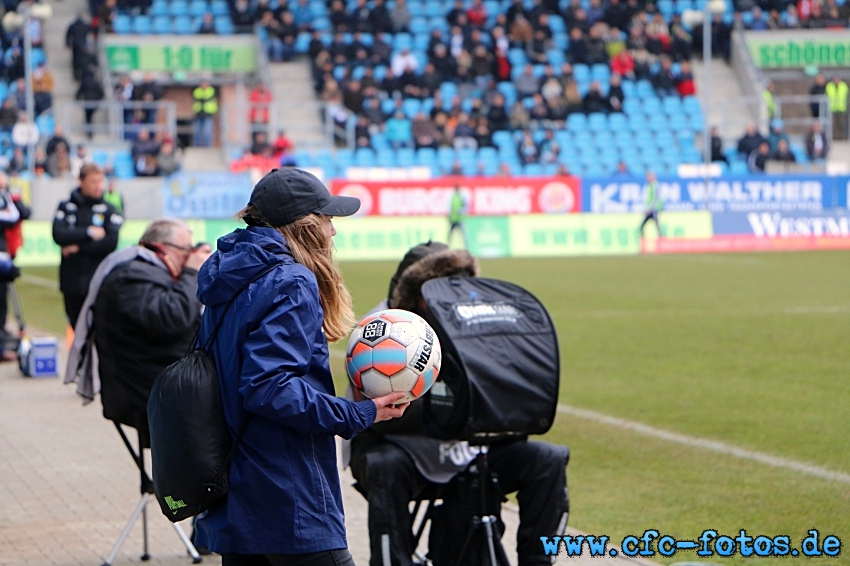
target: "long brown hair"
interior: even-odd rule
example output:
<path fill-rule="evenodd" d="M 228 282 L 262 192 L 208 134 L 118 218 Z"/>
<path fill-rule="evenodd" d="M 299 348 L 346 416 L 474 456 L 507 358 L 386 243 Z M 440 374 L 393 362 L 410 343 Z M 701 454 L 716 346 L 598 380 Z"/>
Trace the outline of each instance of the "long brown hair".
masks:
<path fill-rule="evenodd" d="M 316 277 L 319 289 L 319 298 L 324 314 L 323 326 L 327 340 L 331 342 L 339 341 L 347 335 L 356 322 L 350 294 L 343 281 L 342 275 L 332 256 L 332 241 L 323 233 L 321 216 L 314 214 L 310 214 L 287 225 L 274 228 L 284 236 L 296 261 L 309 269 Z M 250 226 L 259 226 L 272 227 L 253 205 L 249 205 L 237 213 L 237 217 Z"/>

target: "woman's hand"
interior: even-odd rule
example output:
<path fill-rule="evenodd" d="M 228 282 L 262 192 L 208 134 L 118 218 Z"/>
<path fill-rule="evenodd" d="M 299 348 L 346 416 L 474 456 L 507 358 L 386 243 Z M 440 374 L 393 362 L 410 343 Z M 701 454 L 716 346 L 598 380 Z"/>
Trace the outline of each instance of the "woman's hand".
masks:
<path fill-rule="evenodd" d="M 371 400 L 376 405 L 377 411 L 374 423 L 401 417 L 410 403 L 409 402 L 397 405 L 395 403 L 404 397 L 406 393 L 400 392 L 395 392 Z"/>

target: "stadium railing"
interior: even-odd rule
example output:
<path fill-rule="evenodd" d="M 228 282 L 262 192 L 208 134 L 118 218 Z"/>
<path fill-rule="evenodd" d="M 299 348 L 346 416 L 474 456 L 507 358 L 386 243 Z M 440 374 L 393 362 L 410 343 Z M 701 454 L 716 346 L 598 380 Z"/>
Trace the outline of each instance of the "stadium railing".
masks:
<path fill-rule="evenodd" d="M 148 102 L 75 101 L 62 101 L 56 109 L 57 121 L 63 128 L 66 135 L 91 137 L 89 136 L 105 137 L 110 141 L 122 142 L 134 139 L 141 129 L 147 129 L 153 137 L 167 136 L 173 139 L 176 135 L 176 104 L 170 101 Z M 127 121 L 126 116 L 132 116 L 138 110 L 147 113 L 154 113 L 152 123 Z M 86 124 L 84 117 L 86 109 L 95 111 L 92 123 Z"/>

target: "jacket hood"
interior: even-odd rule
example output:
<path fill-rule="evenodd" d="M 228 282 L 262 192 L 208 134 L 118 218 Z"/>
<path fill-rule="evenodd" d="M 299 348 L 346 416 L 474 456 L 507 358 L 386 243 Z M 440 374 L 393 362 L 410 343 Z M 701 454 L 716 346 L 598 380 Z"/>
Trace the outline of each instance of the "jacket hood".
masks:
<path fill-rule="evenodd" d="M 239 229 L 218 239 L 217 249 L 201 267 L 198 278 L 198 298 L 204 305 L 211 306 L 227 302 L 248 282 L 267 267 L 277 264 L 295 262 L 289 248 L 282 234 L 273 228 L 261 227 L 248 227 L 244 229 Z"/>
<path fill-rule="evenodd" d="M 465 250 L 455 250 L 447 249 L 427 255 L 404 270 L 389 300 L 389 307 L 415 311 L 422 284 L 431 279 L 456 275 L 477 276 L 479 272 L 477 260 Z"/>

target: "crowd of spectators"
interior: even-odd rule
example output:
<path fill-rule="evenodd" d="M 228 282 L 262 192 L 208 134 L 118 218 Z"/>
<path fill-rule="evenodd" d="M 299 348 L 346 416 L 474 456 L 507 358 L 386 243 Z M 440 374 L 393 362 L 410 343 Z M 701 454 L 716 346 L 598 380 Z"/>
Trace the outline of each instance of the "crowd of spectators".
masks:
<path fill-rule="evenodd" d="M 745 162 L 750 173 L 760 173 L 764 172 L 769 161 L 784 163 L 798 163 L 798 157 L 792 149 L 791 141 L 785 130 L 783 121 L 779 119 L 773 119 L 770 124 L 769 132 L 766 137 L 760 133 L 755 123 L 751 122 L 747 124 L 744 134 L 738 139 L 736 149 L 737 157 Z M 830 141 L 823 131 L 819 121 L 815 121 L 804 136 L 805 158 L 813 162 L 825 160 L 829 152 L 830 146 Z M 728 159 L 723 150 L 722 141 L 714 128 L 711 133 L 712 143 L 712 161 L 728 162 Z"/>
<path fill-rule="evenodd" d="M 557 3 L 537 0 L 531 10 L 520 0 L 516 0 L 505 13 L 495 15 L 496 26 L 484 26 L 488 18 L 482 0 L 472 0 L 470 6 L 459 0 L 445 16 L 450 32 L 446 35 L 439 29 L 432 30 L 424 61 L 406 47 L 393 52 L 389 39 L 380 33 L 406 31 L 411 20 L 404 1 L 397 1 L 391 11 L 379 0 L 369 8 L 365 0 L 360 0 L 352 13 L 345 12 L 340 1 L 331 3 L 332 40 L 328 46 L 315 31 L 310 46 L 316 92 L 335 122 L 341 125 L 356 116 L 355 138 L 357 147 L 370 147 L 372 135 L 380 130 L 392 147 L 438 147 L 473 148 L 493 146 L 492 133 L 500 130 L 561 129 L 570 113 L 621 112 L 624 96 L 621 80 L 650 80 L 659 96 L 695 94 L 695 86 L 689 63 L 693 39 L 677 15 L 669 25 L 652 5 L 641 6 L 636 0 L 610 0 L 606 6 L 592 0 L 587 11 L 575 0 L 562 12 Z M 523 164 L 556 159 L 559 150 L 554 142 L 533 143 L 527 133 L 517 148 Z M 590 66 L 603 64 L 611 69 L 610 79 L 581 84 L 574 75 L 574 65 Z M 570 37 L 568 47 L 556 58 L 550 17 L 562 17 Z M 428 108 L 412 116 L 403 106 L 406 99 L 428 100 Z M 509 105 L 497 83 L 513 82 L 517 100 Z M 512 67 L 510 49 L 523 49 L 527 61 L 519 70 Z M 440 86 L 447 81 L 457 84 L 457 95 L 445 101 Z M 367 42 L 362 34 L 373 34 Z"/>
<path fill-rule="evenodd" d="M 252 169 L 266 171 L 283 166 L 297 166 L 294 156 L 294 145 L 292 141 L 283 130 L 279 131 L 274 141 L 270 141 L 266 132 L 261 129 L 253 133 L 251 146 L 243 152 L 241 156 L 231 162 L 231 172 L 242 172 Z"/>

